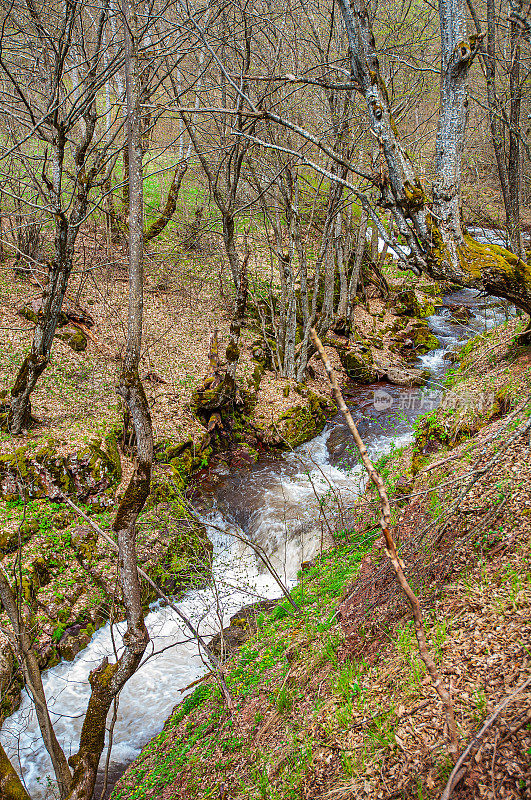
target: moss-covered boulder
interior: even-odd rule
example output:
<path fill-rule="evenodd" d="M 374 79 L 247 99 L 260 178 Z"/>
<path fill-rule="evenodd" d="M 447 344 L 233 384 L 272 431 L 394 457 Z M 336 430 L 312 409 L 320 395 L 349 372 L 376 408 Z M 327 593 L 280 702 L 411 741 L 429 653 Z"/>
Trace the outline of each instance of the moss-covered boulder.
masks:
<path fill-rule="evenodd" d="M 137 542 L 137 551 L 140 564 L 155 582 L 168 594 L 178 595 L 191 588 L 198 588 L 207 584 L 211 576 L 213 548 L 205 527 L 195 516 L 183 497 L 178 486 L 170 475 L 160 475 L 155 478 L 146 511 L 143 515 Z M 147 584 L 144 588 L 144 602 L 149 602 L 157 597 Z"/>
<path fill-rule="evenodd" d="M 257 622 L 259 615 L 273 610 L 280 603 L 279 599 L 261 601 L 243 607 L 230 618 L 230 625 L 224 628 L 210 640 L 209 646 L 212 651 L 222 661 L 229 657 L 245 643 L 257 630 Z"/>
<path fill-rule="evenodd" d="M 420 319 L 410 319 L 405 328 L 396 332 L 394 335 L 395 340 L 398 344 L 399 352 L 405 357 L 411 359 L 440 347 L 440 343 L 425 321 Z"/>
<path fill-rule="evenodd" d="M 440 347 L 440 343 L 436 336 L 431 331 L 428 325 L 420 321 L 410 327 L 410 331 L 415 343 L 415 350 L 417 354 L 423 354 Z"/>
<path fill-rule="evenodd" d="M 23 545 L 30 540 L 31 536 L 38 530 L 38 524 L 35 519 L 29 518 L 23 521 L 20 525 L 13 529 L 3 528 L 0 532 L 0 555 L 4 555 L 12 553 L 18 549 L 19 545 Z"/>
<path fill-rule="evenodd" d="M 397 367 L 389 367 L 386 372 L 386 377 L 389 382 L 395 385 L 405 387 L 421 386 L 425 384 L 430 375 L 429 371 L 420 369 Z"/>
<path fill-rule="evenodd" d="M 275 342 L 271 340 L 264 341 L 263 339 L 259 339 L 251 344 L 251 352 L 253 361 L 264 370 L 273 370 L 274 366 L 273 364 L 272 353 L 275 352 Z"/>
<path fill-rule="evenodd" d="M 359 346 L 354 349 L 349 350 L 343 349 L 338 351 L 341 362 L 347 374 L 350 378 L 358 383 L 365 384 L 373 383 L 379 379 L 378 371 L 376 367 L 372 356 L 368 348 L 363 349 Z"/>
<path fill-rule="evenodd" d="M 429 452 L 431 443 L 435 442 L 454 446 L 476 434 L 480 429 L 509 410 L 514 400 L 506 390 L 475 390 L 464 384 L 458 384 L 446 391 L 438 408 L 425 417 L 418 429 L 416 437 L 417 446 L 421 452 Z"/>
<path fill-rule="evenodd" d="M 308 389 L 306 404 L 294 406 L 288 409 L 269 427 L 269 431 L 273 436 L 277 445 L 284 449 L 291 449 L 317 436 L 323 429 L 326 423 L 327 416 L 337 410 L 333 403 Z"/>
<path fill-rule="evenodd" d="M 70 348 L 76 352 L 82 352 L 86 350 L 88 342 L 88 340 L 84 333 L 77 327 L 66 328 L 61 331 L 56 333 L 55 337 L 65 342 Z"/>
<path fill-rule="evenodd" d="M 435 307 L 432 298 L 426 297 L 413 289 L 409 289 L 398 292 L 394 297 L 391 303 L 391 307 L 394 314 L 401 316 L 415 317 L 416 318 L 429 316 L 434 313 Z"/>
<path fill-rule="evenodd" d="M 93 625 L 83 629 L 80 623 L 67 628 L 61 637 L 58 643 L 58 651 L 61 658 L 68 661 L 73 660 L 78 653 L 88 645 L 94 631 Z"/>
<path fill-rule="evenodd" d="M 111 505 L 113 501 L 107 491 L 121 479 L 121 464 L 115 441 L 112 447 L 112 437 L 106 440 L 106 449 L 103 449 L 102 440 L 94 440 L 81 451 L 67 456 L 58 454 L 54 444 L 50 442 L 34 452 L 30 452 L 27 446 L 19 448 L 13 452 L 0 455 L 0 497 L 5 500 L 17 500 L 22 497 L 28 500 L 44 498 L 60 501 L 64 495 L 86 502 L 98 504 L 102 506 Z"/>
<path fill-rule="evenodd" d="M 200 469 L 206 467 L 213 450 L 210 444 L 210 436 L 206 435 L 201 441 L 196 443 L 190 438 L 180 442 L 168 440 L 157 443 L 155 447 L 155 461 L 160 464 L 170 465 L 172 479 L 175 485 L 179 490 L 183 490 L 187 485 L 191 476 Z M 156 481 L 152 489 L 150 502 L 157 502 L 157 490 L 164 494 L 164 490 L 157 489 Z M 158 499 L 165 499 L 163 496 Z"/>

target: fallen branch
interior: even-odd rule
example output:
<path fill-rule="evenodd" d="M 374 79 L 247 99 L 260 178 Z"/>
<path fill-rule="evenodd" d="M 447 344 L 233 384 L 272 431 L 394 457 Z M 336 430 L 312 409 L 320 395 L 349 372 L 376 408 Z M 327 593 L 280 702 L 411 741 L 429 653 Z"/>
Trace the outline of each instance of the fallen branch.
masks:
<path fill-rule="evenodd" d="M 355 442 L 366 470 L 379 495 L 381 510 L 380 525 L 386 541 L 386 551 L 395 573 L 396 578 L 410 605 L 414 618 L 415 630 L 421 657 L 431 678 L 434 687 L 445 708 L 449 739 L 449 753 L 454 759 L 457 755 L 458 747 L 458 736 L 452 700 L 435 663 L 428 649 L 420 603 L 404 574 L 404 565 L 398 555 L 391 531 L 391 509 L 387 493 L 382 479 L 374 466 L 350 412 L 345 403 L 334 371 L 316 331 L 312 327 L 311 337 L 324 365 L 337 405 L 343 415 Z"/>
<path fill-rule="evenodd" d="M 503 700 L 496 708 L 492 714 L 486 721 L 476 736 L 474 736 L 457 761 L 441 796 L 441 800 L 449 800 L 454 789 L 466 772 L 466 770 L 463 766 L 473 750 L 501 713 L 515 698 L 531 684 L 531 677 L 530 677 L 522 684 L 510 695 Z"/>
<path fill-rule="evenodd" d="M 457 453 L 447 458 L 432 463 L 423 468 L 418 474 L 420 477 L 420 475 L 439 467 L 453 460 L 464 457 L 462 453 Z"/>

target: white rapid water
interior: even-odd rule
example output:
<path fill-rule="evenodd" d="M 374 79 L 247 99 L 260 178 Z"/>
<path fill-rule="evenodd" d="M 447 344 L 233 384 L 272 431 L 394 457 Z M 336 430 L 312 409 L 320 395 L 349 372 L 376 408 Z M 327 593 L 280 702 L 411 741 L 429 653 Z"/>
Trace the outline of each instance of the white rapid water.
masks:
<path fill-rule="evenodd" d="M 273 475 L 267 480 L 262 503 L 252 516 L 247 534 L 255 543 L 262 546 L 286 582 L 292 586 L 302 562 L 310 559 L 330 542 L 316 495 L 327 505 L 329 515 L 346 505 L 360 492 L 364 479 L 358 466 L 346 473 L 329 463 L 326 442 L 331 429 L 326 429 L 321 435 L 286 457 L 287 474 Z M 159 731 L 172 709 L 186 694 L 179 692 L 208 670 L 194 641 L 190 641 L 179 619 L 172 610 L 155 604 L 146 619 L 151 641 L 144 664 L 121 692 L 111 762 L 125 764 L 133 760 L 147 741 Z M 189 592 L 179 605 L 207 637 L 216 633 L 240 607 L 259 599 L 280 597 L 281 590 L 249 547 L 231 535 L 231 530 L 243 537 L 243 531 L 213 510 L 204 520 L 214 545 L 215 592 L 210 588 Z M 71 662 L 63 662 L 43 674 L 43 682 L 57 736 L 68 756 L 76 751 L 84 714 L 89 696 L 88 674 L 107 656 L 114 661 L 111 628 L 106 625 L 96 633 L 88 646 Z M 40 735 L 29 695 L 24 692 L 19 710 L 5 721 L 0 736 L 1 742 L 22 776 L 28 790 L 34 800 L 47 800 L 55 797 L 50 762 Z M 376 457 L 392 446 L 393 436 L 381 436 L 371 449 Z M 114 625 L 114 639 L 119 650 L 123 624 Z M 409 437 L 401 436 L 402 444 Z"/>
<path fill-rule="evenodd" d="M 143 664 L 121 693 L 119 712 L 114 734 L 113 762 L 130 763 L 149 738 L 159 731 L 175 704 L 185 696 L 178 691 L 202 675 L 207 668 L 194 641 L 190 641 L 178 617 L 171 609 L 155 604 L 145 620 L 152 639 Z M 44 687 L 58 738 L 68 755 L 76 751 L 84 713 L 89 696 L 88 674 L 106 656 L 114 660 L 110 625 L 106 625 L 95 634 L 90 644 L 71 662 L 63 662 L 43 674 Z M 261 597 L 277 597 L 281 592 L 269 575 L 259 574 L 253 552 L 229 535 L 210 529 L 215 551 L 214 572 L 218 594 L 217 600 L 223 622 L 240 607 Z M 43 800 L 54 796 L 47 783 L 51 772 L 50 763 L 37 727 L 31 701 L 25 692 L 20 709 L 5 722 L 1 734 L 2 744 L 21 771 L 28 790 L 35 800 Z M 220 627 L 215 596 L 211 588 L 189 593 L 178 605 L 200 628 L 205 635 L 214 634 Z M 124 624 L 114 626 L 114 638 L 119 648 Z M 212 514 L 212 523 L 230 530 L 218 514 Z"/>

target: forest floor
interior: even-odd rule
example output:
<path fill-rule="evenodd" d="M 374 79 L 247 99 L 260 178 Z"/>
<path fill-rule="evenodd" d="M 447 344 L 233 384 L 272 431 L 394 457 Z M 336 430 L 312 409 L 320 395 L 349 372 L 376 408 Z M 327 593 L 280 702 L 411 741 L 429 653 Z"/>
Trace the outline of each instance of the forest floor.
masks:
<path fill-rule="evenodd" d="M 302 574 L 294 595 L 303 612 L 298 614 L 284 601 L 270 615 L 259 614 L 256 633 L 224 665 L 224 674 L 236 707 L 229 711 L 213 678 L 198 685 L 184 702 L 176 706 L 163 731 L 149 743 L 114 789 L 113 800 L 177 799 L 276 800 L 439 798 L 452 769 L 443 709 L 419 655 L 410 611 L 397 587 L 378 533 L 378 502 L 370 488 L 353 507 L 337 509 L 336 544 Z M 415 444 L 383 456 L 378 465 L 392 499 L 395 536 L 400 543 L 408 577 L 421 598 L 429 645 L 453 700 L 462 750 L 503 700 L 509 701 L 474 747 L 452 798 L 531 798 L 531 689 L 517 690 L 530 675 L 531 595 L 531 462 L 529 458 L 531 421 L 531 353 L 514 347 L 514 322 L 473 339 L 462 349 L 441 407 L 418 423 Z"/>
<path fill-rule="evenodd" d="M 75 352 L 63 339 L 55 338 L 51 361 L 32 395 L 32 407 L 39 424 L 22 436 L 14 438 L 0 431 L 0 454 L 25 444 L 32 450 L 51 440 L 58 453 L 71 452 L 120 425 L 122 418 L 121 406 L 116 390 L 127 325 L 127 276 L 125 248 L 108 248 L 102 233 L 93 228 L 82 240 L 65 303 L 67 307 L 79 307 L 93 316 L 94 326 L 84 329 L 89 342 L 84 352 Z M 208 373 L 210 335 L 217 328 L 221 354 L 227 342 L 234 296 L 227 265 L 209 243 L 203 253 L 188 254 L 178 251 L 163 255 L 156 249 L 148 250 L 145 269 L 144 326 L 141 371 L 151 411 L 155 440 L 199 440 L 205 431 L 189 408 L 191 397 Z M 10 262 L 6 260 L 0 273 L 0 387 L 11 388 L 33 334 L 33 324 L 22 318 L 17 311 L 40 298 L 42 289 L 37 281 L 15 276 Z M 268 426 L 290 407 L 305 403 L 294 391 L 296 384 L 267 371 L 259 388 L 254 416 Z M 252 343 L 261 337 L 260 323 L 249 321 L 243 329 L 238 374 L 243 386 L 250 384 L 255 366 L 252 360 Z M 265 280 L 271 278 L 269 257 L 263 241 L 257 240 L 249 266 L 251 296 L 258 297 Z M 375 335 L 390 323 L 390 315 L 380 317 L 386 306 L 375 299 L 366 311 L 359 307 L 355 326 L 361 335 Z M 311 362 L 318 376 L 305 382 L 311 391 L 329 393 L 318 358 Z M 411 285 L 411 276 L 388 263 L 386 274 L 395 287 Z M 332 352 L 335 366 L 342 369 Z"/>

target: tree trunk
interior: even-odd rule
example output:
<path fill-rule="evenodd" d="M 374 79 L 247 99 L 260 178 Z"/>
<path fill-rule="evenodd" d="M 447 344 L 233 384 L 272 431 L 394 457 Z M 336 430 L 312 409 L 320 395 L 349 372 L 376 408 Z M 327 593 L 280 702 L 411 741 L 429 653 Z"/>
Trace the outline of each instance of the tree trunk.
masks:
<path fill-rule="evenodd" d="M 525 253 L 522 240 L 520 216 L 521 184 L 521 161 L 519 132 L 521 104 L 520 65 L 521 52 L 519 39 L 520 35 L 520 26 L 511 16 L 510 27 L 510 63 L 509 78 L 510 100 L 509 127 L 509 147 L 507 171 L 508 175 L 509 199 L 509 204 L 506 210 L 508 236 L 511 249 L 517 256 L 523 257 Z"/>
<path fill-rule="evenodd" d="M 83 116 L 83 137 L 76 148 L 74 158 L 76 169 L 76 192 L 72 202 L 72 209 L 69 217 L 63 207 L 62 184 L 66 139 L 64 127 L 57 122 L 55 136 L 52 183 L 49 187 L 55 220 L 54 259 L 49 269 L 47 285 L 43 296 L 42 311 L 38 316 L 30 352 L 24 360 L 11 391 L 7 420 L 7 425 L 12 433 L 18 434 L 31 423 L 31 405 L 30 398 L 39 378 L 49 363 L 54 336 L 59 321 L 73 263 L 76 239 L 87 212 L 90 191 L 102 164 L 96 158 L 89 170 L 86 166 L 87 151 L 93 139 L 97 117 L 93 97 Z"/>
<path fill-rule="evenodd" d="M 31 800 L 10 761 L 0 743 L 0 797 L 4 800 Z"/>
<path fill-rule="evenodd" d="M 225 386 L 224 393 L 233 398 L 236 390 L 236 373 L 240 355 L 239 344 L 247 304 L 248 290 L 247 265 L 249 254 L 248 252 L 243 261 L 240 271 L 240 277 L 229 334 L 229 343 L 226 349 L 226 358 L 227 364 L 225 374 Z"/>
<path fill-rule="evenodd" d="M 464 37 L 462 0 L 440 0 L 439 9 L 441 25 L 442 58 L 441 67 L 441 104 L 436 159 L 441 171 L 433 189 L 433 205 L 428 197 L 399 138 L 397 129 L 391 115 L 386 87 L 381 77 L 375 44 L 365 0 L 338 0 L 346 27 L 350 48 L 352 80 L 366 99 L 371 129 L 378 142 L 385 162 L 386 172 L 378 182 L 381 193 L 381 205 L 390 209 L 399 232 L 405 239 L 410 249 L 409 267 L 418 275 L 423 271 L 435 279 L 445 279 L 498 296 L 504 297 L 531 314 L 531 267 L 503 247 L 478 243 L 462 232 L 459 205 L 462 153 L 467 113 L 466 79 L 468 70 L 479 48 L 478 36 Z"/>
<path fill-rule="evenodd" d="M 435 165 L 434 170 L 437 177 L 433 185 L 433 199 L 432 214 L 436 221 L 446 255 L 452 264 L 459 264 L 459 248 L 464 248 L 465 244 L 461 228 L 460 205 L 461 167 L 468 113 L 467 78 L 471 55 L 470 46 L 465 42 L 466 28 L 464 9 L 464 0 L 439 0 L 439 9 L 441 36 L 441 58 L 440 107 L 436 142 Z"/>
<path fill-rule="evenodd" d="M 353 314 L 355 307 L 355 302 L 362 264 L 364 251 L 366 246 L 366 235 L 368 224 L 368 215 L 364 208 L 361 212 L 354 256 L 354 260 L 349 281 L 348 304 L 347 314 L 349 325 L 352 329 Z"/>
<path fill-rule="evenodd" d="M 144 242 L 149 241 L 161 233 L 171 220 L 175 212 L 181 184 L 188 167 L 188 162 L 183 162 L 176 170 L 171 184 L 169 189 L 165 206 L 161 214 L 144 233 Z"/>
<path fill-rule="evenodd" d="M 239 256 L 237 249 L 236 242 L 235 220 L 233 212 L 228 210 L 222 212 L 223 240 L 233 279 L 236 290 L 238 290 L 241 268 Z"/>
<path fill-rule="evenodd" d="M 39 666 L 32 640 L 27 630 L 20 605 L 3 569 L 0 567 L 0 597 L 1 603 L 9 619 L 14 636 L 14 642 L 17 654 L 22 665 L 25 682 L 33 701 L 39 727 L 46 748 L 50 756 L 56 777 L 61 798 L 67 797 L 71 784 L 72 778 L 65 755 L 55 735 L 48 709 Z"/>
<path fill-rule="evenodd" d="M 138 668 L 150 638 L 144 620 L 136 555 L 136 521 L 149 495 L 153 457 L 153 437 L 148 403 L 138 373 L 142 336 L 143 298 L 143 199 L 142 140 L 137 22 L 134 0 L 123 0 L 127 110 L 127 130 L 129 146 L 129 305 L 127 345 L 117 391 L 123 400 L 132 422 L 136 443 L 135 469 L 118 508 L 113 526 L 117 536 L 119 557 L 118 562 L 120 584 L 126 615 L 127 629 L 123 639 L 125 650 L 116 664 L 109 664 L 107 659 L 89 675 L 92 691 L 82 729 L 78 752 L 69 761 L 74 770 L 72 788 L 67 800 L 91 800 L 104 743 L 106 719 L 113 700 Z"/>

